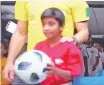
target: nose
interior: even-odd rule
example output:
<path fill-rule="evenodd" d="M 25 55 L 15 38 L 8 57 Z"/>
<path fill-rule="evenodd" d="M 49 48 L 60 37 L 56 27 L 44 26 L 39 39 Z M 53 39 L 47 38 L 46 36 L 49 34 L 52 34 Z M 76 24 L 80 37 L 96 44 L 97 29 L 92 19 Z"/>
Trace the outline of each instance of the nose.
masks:
<path fill-rule="evenodd" d="M 50 29 L 48 25 L 46 25 L 42 28 L 46 31 L 48 31 Z"/>

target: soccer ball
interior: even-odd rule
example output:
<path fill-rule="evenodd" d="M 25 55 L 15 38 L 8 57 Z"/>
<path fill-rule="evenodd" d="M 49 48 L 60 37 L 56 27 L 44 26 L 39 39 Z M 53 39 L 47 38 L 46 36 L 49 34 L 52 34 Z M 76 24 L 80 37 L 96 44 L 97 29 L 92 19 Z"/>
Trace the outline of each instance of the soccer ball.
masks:
<path fill-rule="evenodd" d="M 48 55 L 38 50 L 31 50 L 33 51 L 28 51 L 24 53 L 17 58 L 14 66 L 15 68 L 15 72 L 18 77 L 26 83 L 29 84 L 36 84 L 41 82 L 46 79 L 47 75 L 45 71 L 47 70 L 46 67 L 48 63 L 51 64 L 51 60 Z"/>

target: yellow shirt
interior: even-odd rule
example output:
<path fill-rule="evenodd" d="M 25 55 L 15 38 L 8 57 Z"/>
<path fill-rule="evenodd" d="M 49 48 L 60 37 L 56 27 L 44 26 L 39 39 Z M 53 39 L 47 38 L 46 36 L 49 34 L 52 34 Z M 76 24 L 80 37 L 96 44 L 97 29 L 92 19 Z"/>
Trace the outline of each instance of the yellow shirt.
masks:
<path fill-rule="evenodd" d="M 65 24 L 64 31 L 62 33 L 63 35 L 68 37 L 72 37 L 74 32 L 74 22 L 78 22 L 88 20 L 89 18 L 88 7 L 87 3 L 83 0 L 75 0 L 77 1 L 73 0 L 25 0 L 23 1 L 17 1 L 15 5 L 15 19 L 22 21 L 28 21 L 28 50 L 30 50 L 34 48 L 35 44 L 36 44 L 41 41 L 45 39 L 45 37 L 42 31 L 42 26 L 40 17 L 44 10 L 49 9 L 47 8 L 55 7 L 59 9 L 64 12 L 65 18 Z"/>

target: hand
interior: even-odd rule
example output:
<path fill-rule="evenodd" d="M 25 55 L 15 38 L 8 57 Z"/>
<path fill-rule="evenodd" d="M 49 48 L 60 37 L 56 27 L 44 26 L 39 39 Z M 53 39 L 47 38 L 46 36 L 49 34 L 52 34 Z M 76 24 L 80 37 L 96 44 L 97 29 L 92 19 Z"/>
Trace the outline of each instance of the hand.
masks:
<path fill-rule="evenodd" d="M 7 81 L 12 82 L 14 79 L 14 65 L 10 63 L 7 63 L 4 69 L 3 73 L 4 79 L 9 80 Z"/>
<path fill-rule="evenodd" d="M 93 66 L 92 69 L 92 71 L 95 71 L 96 70 L 96 66 Z"/>
<path fill-rule="evenodd" d="M 60 39 L 60 43 L 61 41 L 63 43 L 67 41 L 68 42 L 72 42 L 74 40 L 71 38 L 67 37 L 63 37 Z"/>
<path fill-rule="evenodd" d="M 55 65 L 51 64 L 47 64 L 46 70 L 47 68 L 46 73 L 49 75 L 56 73 L 56 69 Z"/>

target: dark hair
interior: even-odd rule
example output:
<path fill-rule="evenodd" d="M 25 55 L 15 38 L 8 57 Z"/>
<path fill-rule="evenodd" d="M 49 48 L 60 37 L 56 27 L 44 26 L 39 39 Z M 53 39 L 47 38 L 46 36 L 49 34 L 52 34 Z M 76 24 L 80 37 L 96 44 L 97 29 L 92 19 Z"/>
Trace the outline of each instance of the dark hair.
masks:
<path fill-rule="evenodd" d="M 56 8 L 49 8 L 47 9 L 43 12 L 41 16 L 41 21 L 43 18 L 50 17 L 55 18 L 58 22 L 60 26 L 63 26 L 65 23 L 65 17 L 62 11 Z"/>

